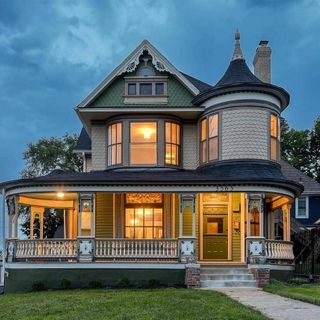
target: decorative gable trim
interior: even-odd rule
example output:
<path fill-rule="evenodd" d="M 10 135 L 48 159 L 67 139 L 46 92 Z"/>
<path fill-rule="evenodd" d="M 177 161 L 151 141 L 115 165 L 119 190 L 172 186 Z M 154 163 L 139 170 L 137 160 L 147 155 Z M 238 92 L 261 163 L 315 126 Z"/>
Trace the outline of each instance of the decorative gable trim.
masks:
<path fill-rule="evenodd" d="M 175 66 L 164 57 L 148 40 L 144 40 L 118 67 L 112 71 L 112 73 L 97 86 L 78 106 L 78 108 L 83 108 L 87 107 L 113 80 L 113 79 L 122 74 L 128 72 L 133 72 L 137 67 L 139 63 L 139 59 L 144 51 L 148 51 L 152 58 L 152 63 L 157 70 L 163 72 L 165 71 L 177 77 L 194 96 L 200 93 L 200 92 L 180 71 L 175 68 Z"/>

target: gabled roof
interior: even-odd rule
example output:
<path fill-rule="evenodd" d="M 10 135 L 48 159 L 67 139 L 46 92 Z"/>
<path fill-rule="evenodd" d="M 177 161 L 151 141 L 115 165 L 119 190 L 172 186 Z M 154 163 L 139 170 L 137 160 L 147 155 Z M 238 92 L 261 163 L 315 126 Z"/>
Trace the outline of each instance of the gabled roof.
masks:
<path fill-rule="evenodd" d="M 316 182 L 315 180 L 308 176 L 300 170 L 294 167 L 287 162 L 283 160 L 280 161 L 281 167 L 281 169 L 285 177 L 289 179 L 297 182 L 301 184 L 304 188 L 304 194 L 320 194 L 320 183 Z"/>
<path fill-rule="evenodd" d="M 213 86 L 200 80 L 182 72 L 181 73 L 201 92 L 211 89 Z"/>
<path fill-rule="evenodd" d="M 139 59 L 145 50 L 151 55 L 152 59 L 152 63 L 158 71 L 164 71 L 168 72 L 176 77 L 193 95 L 197 95 L 200 92 L 198 88 L 168 60 L 147 40 L 143 40 L 139 46 L 116 68 L 78 105 L 78 108 L 84 108 L 89 106 L 90 104 L 115 78 L 124 73 L 129 73 L 134 71 L 140 63 Z"/>

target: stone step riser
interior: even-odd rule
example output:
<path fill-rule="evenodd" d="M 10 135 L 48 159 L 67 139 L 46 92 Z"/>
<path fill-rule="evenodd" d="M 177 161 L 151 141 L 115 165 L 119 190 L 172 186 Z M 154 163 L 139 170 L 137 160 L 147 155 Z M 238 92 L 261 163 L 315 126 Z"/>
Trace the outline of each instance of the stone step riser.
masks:
<path fill-rule="evenodd" d="M 233 275 L 230 274 L 226 275 L 201 275 L 201 277 L 200 279 L 204 281 L 205 280 L 231 280 L 235 281 L 250 280 L 255 280 L 253 275 L 252 274 L 238 275 Z"/>
<path fill-rule="evenodd" d="M 204 288 L 219 288 L 234 287 L 249 288 L 253 288 L 257 287 L 256 281 L 255 280 L 239 281 L 221 281 L 211 280 L 207 280 L 205 281 L 201 281 L 201 287 Z"/>
<path fill-rule="evenodd" d="M 242 268 L 224 268 L 226 269 L 220 268 L 201 268 L 201 274 L 250 274 L 250 272 L 248 269 Z"/>

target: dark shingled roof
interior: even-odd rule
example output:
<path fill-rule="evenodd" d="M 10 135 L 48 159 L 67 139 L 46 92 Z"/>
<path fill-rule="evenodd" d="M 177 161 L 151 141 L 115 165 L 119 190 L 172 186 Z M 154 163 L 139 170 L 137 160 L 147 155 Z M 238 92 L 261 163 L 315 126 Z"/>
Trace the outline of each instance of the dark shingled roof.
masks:
<path fill-rule="evenodd" d="M 213 89 L 213 86 L 200 80 L 193 77 L 182 72 L 181 73 L 200 91 L 201 92 L 211 89 L 212 87 Z"/>
<path fill-rule="evenodd" d="M 261 184 L 284 187 L 295 193 L 299 193 L 304 189 L 301 185 L 289 180 L 283 176 L 280 166 L 269 162 L 248 160 L 243 162 L 239 160 L 222 163 L 218 163 L 214 165 L 206 166 L 196 170 L 170 170 L 166 169 L 116 170 L 94 171 L 85 173 L 69 172 L 65 172 L 61 170 L 55 170 L 47 175 L 31 179 L 23 179 L 5 182 L 0 187 L 9 188 L 24 185 L 61 184 L 66 185 L 70 184 L 129 185 L 201 185 L 220 184 L 224 185 L 231 184 Z"/>
<path fill-rule="evenodd" d="M 91 139 L 87 133 L 84 127 L 81 130 L 81 132 L 78 139 L 77 144 L 74 150 L 76 152 L 90 151 L 91 153 Z"/>
<path fill-rule="evenodd" d="M 282 159 L 280 162 L 281 165 L 281 169 L 285 177 L 296 182 L 301 184 L 304 188 L 304 194 L 308 194 L 308 192 L 313 192 L 311 193 L 318 192 L 320 195 L 320 183 L 317 182 L 313 179 L 298 169 L 294 167 Z"/>
<path fill-rule="evenodd" d="M 229 66 L 224 75 L 223 76 L 214 87 L 216 88 L 217 87 L 233 85 L 239 83 L 254 83 L 259 84 L 264 83 L 259 79 L 251 72 L 244 59 L 237 59 L 232 61 L 231 61 Z"/>

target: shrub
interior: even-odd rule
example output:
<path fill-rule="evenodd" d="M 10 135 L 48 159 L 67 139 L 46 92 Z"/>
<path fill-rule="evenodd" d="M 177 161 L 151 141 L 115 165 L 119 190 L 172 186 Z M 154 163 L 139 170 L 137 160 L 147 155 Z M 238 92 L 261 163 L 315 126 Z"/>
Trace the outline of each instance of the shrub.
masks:
<path fill-rule="evenodd" d="M 103 286 L 101 282 L 97 281 L 91 281 L 88 286 L 90 289 L 95 289 L 102 288 Z"/>
<path fill-rule="evenodd" d="M 125 277 L 121 278 L 120 278 L 118 282 L 118 286 L 122 288 L 126 288 L 129 287 L 130 283 L 129 279 Z"/>
<path fill-rule="evenodd" d="M 159 288 L 160 286 L 160 281 L 157 279 L 152 279 L 152 278 L 148 280 L 148 283 L 149 287 L 154 288 Z"/>
<path fill-rule="evenodd" d="M 292 278 L 288 280 L 287 281 L 288 284 L 293 285 L 300 285 L 307 284 L 309 283 L 309 279 L 305 278 L 301 278 L 295 277 L 297 278 Z"/>
<path fill-rule="evenodd" d="M 40 281 L 34 281 L 32 284 L 32 291 L 44 291 L 46 289 L 44 283 Z"/>
<path fill-rule="evenodd" d="M 63 278 L 60 283 L 60 288 L 63 289 L 70 289 L 71 285 L 71 281 L 67 279 Z"/>

